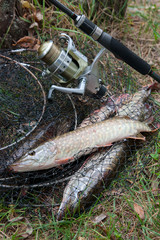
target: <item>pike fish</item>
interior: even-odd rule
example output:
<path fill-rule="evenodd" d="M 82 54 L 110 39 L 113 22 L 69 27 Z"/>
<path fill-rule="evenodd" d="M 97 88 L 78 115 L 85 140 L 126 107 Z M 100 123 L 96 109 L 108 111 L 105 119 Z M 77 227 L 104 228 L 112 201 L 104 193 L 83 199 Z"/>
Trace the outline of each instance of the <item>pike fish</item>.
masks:
<path fill-rule="evenodd" d="M 38 128 L 34 134 L 30 137 L 27 138 L 25 142 L 16 149 L 10 157 L 7 162 L 7 166 L 14 162 L 20 159 L 23 155 L 28 153 L 31 149 L 35 148 L 43 142 L 43 143 L 51 138 L 53 138 L 53 136 L 62 134 L 62 129 L 64 133 L 68 131 L 71 125 L 71 121 L 65 119 L 65 123 L 63 120 L 59 125 L 57 123 L 53 122 L 50 123 L 44 127 L 40 128 Z M 117 97 L 113 95 L 113 96 L 107 98 L 107 99 L 103 104 L 100 109 L 96 109 L 91 113 L 90 117 L 86 117 L 81 123 L 79 126 L 79 128 L 93 124 L 93 123 L 102 121 L 108 118 L 114 114 L 115 114 L 116 108 L 118 106 L 123 106 L 126 100 L 130 96 L 127 94 L 123 94 Z M 60 126 L 61 130 L 61 133 L 58 127 L 56 126 Z"/>
<path fill-rule="evenodd" d="M 91 158 L 87 160 L 87 163 L 82 166 L 71 178 L 64 190 L 62 202 L 58 211 L 57 220 L 61 220 L 68 212 L 71 216 L 72 215 L 83 207 L 84 207 L 92 200 L 93 196 L 101 191 L 105 182 L 109 182 L 115 173 L 117 167 L 124 158 L 126 153 L 125 152 L 127 145 L 124 143 L 119 143 L 112 146 L 109 151 L 106 152 L 106 149 L 102 149 L 100 152 L 96 152 Z"/>
<path fill-rule="evenodd" d="M 74 161 L 76 158 L 89 153 L 95 148 L 110 146 L 114 142 L 127 138 L 138 138 L 135 136 L 141 132 L 151 132 L 152 130 L 147 123 L 133 120 L 126 118 L 115 117 L 110 119 L 81 128 L 75 130 L 59 136 L 52 140 L 48 141 L 34 149 L 30 152 L 26 154 L 20 159 L 9 166 L 13 171 L 20 172 L 34 171 L 52 168 Z M 140 139 L 145 140 L 141 136 Z"/>
<path fill-rule="evenodd" d="M 57 216 L 57 220 L 61 220 L 67 212 L 72 215 L 79 209 L 86 206 L 87 202 L 91 200 L 94 193 L 96 194 L 101 191 L 104 181 L 106 186 L 110 179 L 114 175 L 116 170 L 126 156 L 127 144 L 126 142 L 120 142 L 122 143 L 117 143 L 111 147 L 108 152 L 105 148 L 98 152 L 93 154 L 87 161 L 71 178 L 64 190 L 63 197 Z M 145 102 L 147 98 L 150 94 L 152 89 L 158 89 L 154 84 L 143 88 L 139 91 L 135 93 L 132 97 L 130 96 L 126 98 L 126 102 L 121 101 L 122 95 L 119 96 L 119 100 L 122 104 L 117 109 L 117 115 L 123 117 L 128 115 L 134 119 L 141 121 L 149 118 L 151 114 L 150 107 Z"/>

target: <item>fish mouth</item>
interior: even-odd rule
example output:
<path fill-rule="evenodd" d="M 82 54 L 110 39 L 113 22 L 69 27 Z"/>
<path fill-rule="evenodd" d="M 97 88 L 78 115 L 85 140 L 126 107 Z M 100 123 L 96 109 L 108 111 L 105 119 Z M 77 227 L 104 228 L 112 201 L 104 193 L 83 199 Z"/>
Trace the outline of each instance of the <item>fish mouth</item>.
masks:
<path fill-rule="evenodd" d="M 27 172 L 43 170 L 54 167 L 54 165 L 53 167 L 51 163 L 51 166 L 46 163 L 48 162 L 43 162 L 43 163 L 35 159 L 30 158 L 28 159 L 22 159 L 19 161 L 13 163 L 9 166 L 9 170 L 10 170 L 14 172 Z"/>
<path fill-rule="evenodd" d="M 33 159 L 29 159 L 27 160 L 19 161 L 14 163 L 9 166 L 9 169 L 15 172 L 23 172 L 32 171 L 33 167 Z M 37 164 L 35 167 L 37 168 Z"/>
<path fill-rule="evenodd" d="M 56 219 L 57 219 L 57 221 L 63 220 L 62 219 L 66 216 L 74 216 L 72 215 L 76 214 L 78 207 L 77 205 L 78 203 L 78 200 L 77 203 L 77 204 L 72 204 L 70 203 L 69 205 L 63 204 L 64 205 L 60 207 L 58 211 Z"/>
<path fill-rule="evenodd" d="M 78 194 L 77 196 L 75 195 L 69 195 L 71 196 L 67 199 L 63 199 L 65 200 L 62 202 L 57 214 L 57 219 L 56 217 L 57 221 L 63 220 L 62 219 L 66 216 L 72 216 L 77 213 L 78 208 L 79 210 L 80 204 L 80 200 L 78 198 Z"/>

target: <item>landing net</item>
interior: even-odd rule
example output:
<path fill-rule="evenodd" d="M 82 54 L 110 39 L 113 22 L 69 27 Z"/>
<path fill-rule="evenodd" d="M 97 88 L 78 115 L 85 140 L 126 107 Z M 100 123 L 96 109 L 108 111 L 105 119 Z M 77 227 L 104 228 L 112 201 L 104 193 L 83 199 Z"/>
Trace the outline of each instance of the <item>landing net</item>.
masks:
<path fill-rule="evenodd" d="M 125 188 L 124 182 L 128 186 L 133 183 L 136 178 L 136 174 L 142 171 L 151 158 L 150 154 L 154 149 L 155 144 L 158 140 L 157 136 L 158 132 L 145 134 L 146 141 L 136 140 L 122 141 L 115 144 L 111 147 L 115 147 L 119 144 L 125 145 L 121 150 L 117 150 L 116 161 L 114 170 L 103 175 L 104 168 L 103 162 L 111 148 L 107 147 L 105 149 L 94 149 L 93 158 L 86 161 L 90 155 L 84 153 L 80 158 L 77 156 L 74 162 L 66 164 L 62 166 L 40 171 L 17 173 L 9 170 L 9 166 L 20 158 L 26 153 L 43 143 L 51 139 L 80 127 L 84 119 L 88 117 L 93 124 L 99 120 L 93 112 L 100 109 L 101 107 L 114 102 L 116 111 L 109 116 L 111 118 L 117 114 L 117 110 L 120 105 L 125 106 L 127 111 L 127 104 L 133 95 L 142 88 L 142 87 L 134 77 L 134 73 L 126 65 L 112 57 L 107 53 L 102 61 L 105 69 L 101 70 L 103 80 L 107 89 L 107 95 L 101 99 L 94 99 L 86 97 L 69 96 L 63 93 L 55 92 L 53 96 L 52 102 L 48 102 L 47 97 L 48 91 L 53 82 L 52 76 L 43 78 L 42 76 L 43 64 L 37 60 L 37 56 L 35 52 L 28 52 L 14 53 L 10 51 L 1 51 L 0 54 L 0 183 L 1 201 L 5 204 L 15 204 L 19 206 L 42 207 L 53 207 L 57 210 L 61 202 L 65 187 L 72 178 L 78 179 L 76 187 L 73 192 L 76 192 L 77 188 L 81 187 L 83 181 L 89 181 L 92 177 L 92 183 L 97 181 L 95 172 L 100 170 L 102 179 L 91 191 L 86 197 L 81 196 L 82 202 L 82 210 L 84 206 L 83 202 L 84 198 L 90 204 L 93 200 L 92 198 L 95 193 L 101 194 L 104 190 L 108 192 L 112 190 L 113 186 L 112 184 L 113 180 L 117 189 L 122 188 L 120 179 L 122 180 L 124 190 Z M 145 110 L 146 117 L 152 116 L 154 119 L 153 125 L 155 128 L 160 121 L 160 112 L 157 99 L 158 91 L 157 91 L 145 101 Z M 100 118 L 105 119 L 105 110 L 102 108 Z M 113 156 L 111 151 L 109 157 L 111 162 Z M 89 161 L 92 161 L 92 166 L 88 164 Z M 134 111 L 131 116 L 134 118 Z M 110 163 L 112 168 L 114 163 Z M 84 172 L 79 170 L 84 168 Z M 85 125 L 89 124 L 86 121 Z"/>

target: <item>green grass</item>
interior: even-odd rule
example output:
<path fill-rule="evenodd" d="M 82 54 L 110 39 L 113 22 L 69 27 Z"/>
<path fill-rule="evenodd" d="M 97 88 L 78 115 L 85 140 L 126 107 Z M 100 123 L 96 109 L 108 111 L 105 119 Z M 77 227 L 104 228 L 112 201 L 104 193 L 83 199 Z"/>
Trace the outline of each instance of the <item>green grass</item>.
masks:
<path fill-rule="evenodd" d="M 147 5 L 136 4 L 129 6 L 132 8 L 133 8 L 137 7 L 137 11 L 136 11 L 130 15 L 134 16 L 138 16 L 144 20 L 145 22 L 145 26 L 141 28 L 141 31 L 139 32 L 139 36 L 143 36 L 142 35 L 144 32 L 147 33 L 151 30 L 154 37 L 155 41 L 158 41 L 160 37 L 160 35 L 158 31 L 160 23 L 160 17 L 158 17 L 159 13 L 160 6 L 158 6 L 154 3 L 150 3 L 150 5 L 145 4 Z"/>

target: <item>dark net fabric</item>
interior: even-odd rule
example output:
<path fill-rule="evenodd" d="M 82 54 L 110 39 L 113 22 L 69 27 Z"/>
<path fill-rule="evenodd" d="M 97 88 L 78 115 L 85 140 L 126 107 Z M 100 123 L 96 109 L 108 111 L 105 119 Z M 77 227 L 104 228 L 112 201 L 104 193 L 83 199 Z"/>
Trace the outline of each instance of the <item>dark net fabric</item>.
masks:
<path fill-rule="evenodd" d="M 130 105 L 133 99 L 134 94 L 142 88 L 134 77 L 134 73 L 123 64 L 106 54 L 103 63 L 105 70 L 100 70 L 102 73 L 102 77 L 107 89 L 107 95 L 100 100 L 87 97 L 70 96 L 56 91 L 53 96 L 52 102 L 45 101 L 45 96 L 53 82 L 52 76 L 43 78 L 41 71 L 45 67 L 38 61 L 35 52 L 15 53 L 6 51 L 0 53 L 4 57 L 0 56 L 0 167 L 0 183 L 1 201 L 5 204 L 15 204 L 19 206 L 40 207 L 55 208 L 55 214 L 58 210 L 58 219 L 61 219 L 66 212 L 75 213 L 77 209 L 82 210 L 89 205 L 107 188 L 107 193 L 113 188 L 111 183 L 114 179 L 117 188 L 123 188 L 119 184 L 120 175 L 126 180 L 125 185 L 133 183 L 136 178 L 136 173 L 139 173 L 150 160 L 150 153 L 154 148 L 158 131 L 154 133 L 145 133 L 146 141 L 134 139 L 120 141 L 115 143 L 110 147 L 100 148 L 96 147 L 91 151 L 87 149 L 83 149 L 74 157 L 74 161 L 59 166 L 44 170 L 29 172 L 15 172 L 11 170 L 9 166 L 20 159 L 23 155 L 40 145 L 54 138 L 67 132 L 93 124 L 115 116 L 122 116 L 127 115 L 133 119 L 144 121 L 146 118 L 153 117 L 152 127 L 156 128 L 160 118 L 160 112 L 155 100 L 149 93 L 147 97 L 144 96 L 148 90 L 141 92 L 136 100 L 134 107 Z M 5 57 L 27 64 L 28 69 L 35 75 L 42 85 L 42 88 L 34 77 L 23 67 Z M 138 162 L 137 153 L 141 156 Z M 157 89 L 155 94 L 159 95 Z M 127 172 L 131 172 L 130 176 Z"/>

